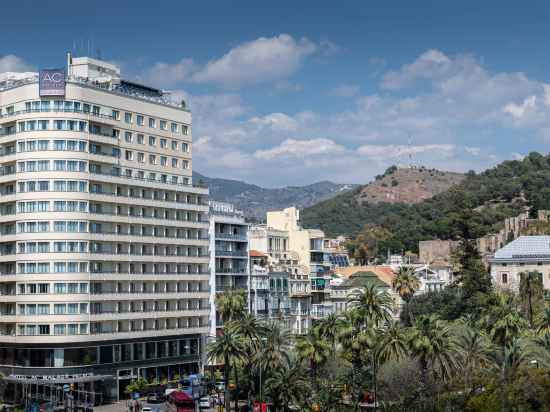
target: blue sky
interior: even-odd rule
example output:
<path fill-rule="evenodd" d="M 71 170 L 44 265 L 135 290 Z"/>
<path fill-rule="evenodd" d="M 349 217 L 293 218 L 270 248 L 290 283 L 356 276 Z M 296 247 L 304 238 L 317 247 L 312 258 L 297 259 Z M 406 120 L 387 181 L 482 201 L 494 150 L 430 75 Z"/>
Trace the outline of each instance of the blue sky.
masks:
<path fill-rule="evenodd" d="M 550 2 L 530 2 L 528 7 L 519 2 L 363 1 L 326 2 L 322 1 L 233 2 L 227 1 L 159 2 L 97 1 L 85 7 L 74 1 L 45 2 L 21 1 L 4 4 L 0 49 L 0 72 L 63 66 L 65 52 L 76 46 L 86 53 L 90 44 L 94 54 L 98 48 L 103 58 L 121 64 L 124 77 L 171 90 L 175 97 L 186 97 L 193 111 L 194 169 L 212 176 L 236 178 L 266 186 L 304 184 L 326 179 L 341 182 L 363 183 L 393 164 L 420 164 L 452 171 L 481 170 L 506 159 L 520 158 L 534 149 L 546 153 L 550 142 L 550 24 Z"/>

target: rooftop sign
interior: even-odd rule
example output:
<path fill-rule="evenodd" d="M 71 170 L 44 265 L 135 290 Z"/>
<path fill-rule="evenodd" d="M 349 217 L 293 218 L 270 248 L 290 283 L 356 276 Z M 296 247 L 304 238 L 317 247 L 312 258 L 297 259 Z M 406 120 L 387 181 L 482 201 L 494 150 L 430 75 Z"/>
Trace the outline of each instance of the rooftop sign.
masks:
<path fill-rule="evenodd" d="M 64 69 L 45 69 L 39 71 L 39 96 L 65 96 L 65 73 Z"/>

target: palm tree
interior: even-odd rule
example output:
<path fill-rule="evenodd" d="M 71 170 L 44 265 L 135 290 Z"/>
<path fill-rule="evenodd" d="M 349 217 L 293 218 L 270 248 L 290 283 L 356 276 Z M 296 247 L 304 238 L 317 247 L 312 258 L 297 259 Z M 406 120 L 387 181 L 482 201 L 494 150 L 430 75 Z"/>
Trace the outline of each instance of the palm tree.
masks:
<path fill-rule="evenodd" d="M 508 396 L 508 389 L 518 368 L 529 361 L 529 352 L 525 349 L 523 343 L 516 337 L 512 337 L 508 343 L 502 346 L 495 346 L 493 352 L 489 355 L 495 367 L 499 372 L 500 380 L 501 412 L 507 412 L 510 410 Z"/>
<path fill-rule="evenodd" d="M 408 338 L 406 329 L 402 327 L 398 321 L 388 321 L 380 331 L 380 333 L 378 344 L 378 361 L 381 363 L 391 360 L 399 360 L 405 358 L 408 354 L 407 338 Z"/>
<path fill-rule="evenodd" d="M 290 358 L 289 364 L 279 369 L 274 370 L 270 378 L 266 382 L 266 393 L 273 403 L 275 411 L 281 410 L 285 412 L 289 411 L 291 406 L 303 405 L 305 401 L 306 397 L 310 390 L 306 377 L 306 372 L 299 362 L 294 358 Z"/>
<path fill-rule="evenodd" d="M 225 408 L 226 412 L 230 410 L 230 401 L 229 380 L 232 366 L 232 362 L 237 362 L 246 356 L 246 352 L 244 342 L 241 336 L 237 333 L 229 329 L 228 329 L 220 336 L 216 337 L 214 341 L 208 345 L 207 352 L 207 357 L 209 361 L 214 362 L 219 359 L 223 359 L 224 365 L 225 395 L 224 393 Z"/>
<path fill-rule="evenodd" d="M 407 316 L 410 322 L 412 322 L 410 310 L 409 305 L 410 301 L 416 292 L 420 289 L 421 285 L 421 281 L 415 274 L 414 268 L 411 266 L 401 266 L 396 276 L 392 282 L 392 287 L 395 291 L 407 305 Z"/>
<path fill-rule="evenodd" d="M 343 327 L 343 323 L 341 318 L 336 314 L 332 313 L 318 322 L 317 327 L 319 331 L 321 337 L 325 338 L 331 346 L 334 355 L 336 351 L 336 343 L 339 331 Z"/>
<path fill-rule="evenodd" d="M 247 400 L 249 405 L 251 405 L 253 393 L 253 384 L 255 368 L 254 367 L 254 356 L 259 352 L 261 344 L 260 336 L 265 332 L 264 324 L 253 315 L 249 313 L 245 313 L 238 321 L 231 321 L 226 324 L 225 329 L 233 331 L 239 334 L 244 339 L 244 347 L 246 354 L 244 361 L 245 368 L 249 383 L 247 393 Z M 237 369 L 235 369 L 236 383 L 238 385 Z"/>
<path fill-rule="evenodd" d="M 391 315 L 393 303 L 393 299 L 386 290 L 381 290 L 377 285 L 372 284 L 365 287 L 350 294 L 349 299 L 349 307 L 355 310 L 361 319 L 362 327 L 366 327 L 368 323 L 376 326 L 381 323 L 391 319 Z"/>
<path fill-rule="evenodd" d="M 533 343 L 535 348 L 534 353 L 536 357 L 535 361 L 539 363 L 539 359 L 548 367 L 550 367 L 550 331 L 549 331 L 544 333 L 544 334 L 533 339 Z"/>
<path fill-rule="evenodd" d="M 354 401 L 356 408 L 361 398 L 363 392 L 364 372 L 364 359 L 369 357 L 376 344 L 376 330 L 372 326 L 368 328 L 363 327 L 364 322 L 362 314 L 358 307 L 348 310 L 345 314 L 345 321 L 344 326 L 341 330 L 338 338 L 341 344 L 344 356 L 351 362 L 351 385 L 353 389 Z"/>
<path fill-rule="evenodd" d="M 527 322 L 518 312 L 512 311 L 495 321 L 490 328 L 490 336 L 494 343 L 501 347 L 508 345 L 513 339 L 519 337 L 520 333 L 528 327 Z"/>
<path fill-rule="evenodd" d="M 216 308 L 220 315 L 223 322 L 225 323 L 234 320 L 240 319 L 246 312 L 246 297 L 243 291 L 237 290 L 229 290 L 216 295 L 215 302 Z"/>
<path fill-rule="evenodd" d="M 263 336 L 261 336 L 261 348 L 256 357 L 259 365 L 265 369 L 272 370 L 283 367 L 287 363 L 291 344 L 292 336 L 291 332 L 283 327 L 276 321 L 271 321 L 265 325 Z"/>
<path fill-rule="evenodd" d="M 457 350 L 454 338 L 448 325 L 433 314 L 429 316 L 422 316 L 417 319 L 409 337 L 408 345 L 411 356 L 419 362 L 421 370 L 422 390 L 424 396 L 427 396 L 429 366 L 443 380 L 449 378 L 455 366 Z"/>
<path fill-rule="evenodd" d="M 464 379 L 465 393 L 468 398 L 472 391 L 471 378 L 474 373 L 483 369 L 488 364 L 491 347 L 489 339 L 485 333 L 479 329 L 466 326 L 458 336 L 457 341 L 459 355 L 460 369 Z"/>
<path fill-rule="evenodd" d="M 311 376 L 310 376 L 312 385 L 315 390 L 315 395 L 317 395 L 319 390 L 318 383 L 318 372 L 320 367 L 325 364 L 329 357 L 331 352 L 330 346 L 321 335 L 319 328 L 314 327 L 305 335 L 297 337 L 296 342 L 295 349 L 299 359 L 306 362 L 309 368 Z"/>
<path fill-rule="evenodd" d="M 537 325 L 537 332 L 539 333 L 550 332 L 550 307 L 546 307 L 540 314 L 538 318 Z"/>

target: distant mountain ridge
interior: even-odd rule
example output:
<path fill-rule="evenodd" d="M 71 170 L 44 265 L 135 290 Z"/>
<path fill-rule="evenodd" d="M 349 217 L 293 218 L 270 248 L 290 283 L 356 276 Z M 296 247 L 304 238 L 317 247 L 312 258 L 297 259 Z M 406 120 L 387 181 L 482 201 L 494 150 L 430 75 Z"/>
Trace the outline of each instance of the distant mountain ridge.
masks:
<path fill-rule="evenodd" d="M 413 202 L 391 202 L 364 197 L 365 190 L 389 180 L 389 187 L 397 169 L 392 167 L 368 185 L 362 186 L 302 210 L 301 218 L 303 226 L 323 229 L 329 236 L 346 235 L 352 237 L 367 237 L 374 233 L 378 236 L 375 242 L 381 251 L 417 251 L 419 240 L 441 239 L 478 238 L 501 230 L 503 220 L 528 210 L 533 218 L 540 210 L 550 210 L 550 156 L 533 152 L 521 160 L 505 161 L 480 173 L 470 171 L 463 176 L 453 176 L 445 182 L 451 186 L 425 199 Z M 449 177 L 450 173 L 426 169 L 437 182 L 425 182 L 421 185 L 440 191 L 440 177 Z M 400 186 L 403 182 L 397 182 L 394 187 Z"/>
<path fill-rule="evenodd" d="M 306 208 L 357 187 L 359 185 L 347 184 L 339 184 L 328 181 L 323 181 L 303 186 L 289 186 L 281 188 L 265 188 L 237 180 L 229 179 L 208 177 L 193 171 L 193 181 L 205 183 L 210 188 L 210 199 L 232 203 L 239 209 L 243 211 L 248 219 L 255 221 L 263 221 L 267 211 L 280 209 L 292 206 L 300 208 Z"/>

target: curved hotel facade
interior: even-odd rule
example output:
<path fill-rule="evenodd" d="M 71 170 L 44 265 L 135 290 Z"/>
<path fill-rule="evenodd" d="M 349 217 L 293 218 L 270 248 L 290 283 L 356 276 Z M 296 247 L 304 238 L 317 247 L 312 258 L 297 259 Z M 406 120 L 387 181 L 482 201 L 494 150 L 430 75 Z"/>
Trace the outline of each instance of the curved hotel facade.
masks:
<path fill-rule="evenodd" d="M 191 115 L 184 107 L 171 103 L 161 91 L 122 80 L 117 66 L 89 58 L 69 58 L 66 73 L 52 72 L 46 80 L 32 73 L 4 79 L 0 87 L 0 370 L 11 382 L 6 395 L 17 398 L 26 383 L 45 382 L 73 384 L 80 390 L 98 393 L 102 401 L 118 399 L 131 379 L 139 375 L 149 379 L 170 380 L 198 370 L 203 345 L 201 337 L 208 333 L 209 305 L 208 208 L 208 189 L 191 185 Z"/>

